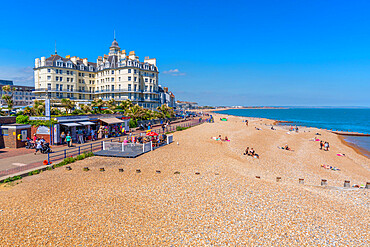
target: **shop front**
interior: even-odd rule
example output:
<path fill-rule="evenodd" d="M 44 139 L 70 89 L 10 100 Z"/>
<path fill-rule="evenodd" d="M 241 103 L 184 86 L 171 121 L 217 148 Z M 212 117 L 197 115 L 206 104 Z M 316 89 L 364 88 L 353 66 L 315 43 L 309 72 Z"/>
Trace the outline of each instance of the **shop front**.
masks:
<path fill-rule="evenodd" d="M 122 120 L 114 117 L 112 118 L 99 118 L 101 124 L 100 125 L 98 132 L 98 137 L 100 138 L 104 137 L 105 138 L 121 136 L 125 134 L 125 122 Z"/>
<path fill-rule="evenodd" d="M 84 142 L 91 139 L 91 130 L 96 123 L 90 121 L 89 117 L 85 116 L 64 116 L 62 117 L 57 117 L 56 119 L 58 123 L 54 125 L 54 143 L 58 143 L 60 144 L 65 142 L 62 138 L 69 134 L 72 138 L 72 142 Z"/>

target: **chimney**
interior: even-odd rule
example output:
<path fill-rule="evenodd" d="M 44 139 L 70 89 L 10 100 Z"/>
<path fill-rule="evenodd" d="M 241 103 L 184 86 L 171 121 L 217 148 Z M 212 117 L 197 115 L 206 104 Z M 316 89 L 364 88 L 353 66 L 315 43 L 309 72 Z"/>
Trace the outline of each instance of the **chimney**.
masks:
<path fill-rule="evenodd" d="M 45 63 L 45 59 L 46 61 L 45 57 L 41 57 L 41 67 L 45 66 L 46 64 Z"/>
<path fill-rule="evenodd" d="M 75 65 L 77 62 L 77 58 L 78 57 L 74 56 L 72 58 L 71 56 L 71 60 Z"/>
<path fill-rule="evenodd" d="M 35 68 L 38 68 L 40 65 L 40 60 L 41 59 L 37 58 L 35 60 Z"/>
<path fill-rule="evenodd" d="M 163 89 L 165 93 L 168 93 L 168 87 L 164 87 Z"/>
<path fill-rule="evenodd" d="M 86 58 L 83 59 L 83 64 L 86 66 L 88 66 L 88 59 Z"/>

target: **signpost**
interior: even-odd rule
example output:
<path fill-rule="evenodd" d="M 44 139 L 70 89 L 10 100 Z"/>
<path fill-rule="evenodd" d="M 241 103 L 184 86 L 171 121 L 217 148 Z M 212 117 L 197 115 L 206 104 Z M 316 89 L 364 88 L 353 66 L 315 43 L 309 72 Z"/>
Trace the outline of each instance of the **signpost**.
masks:
<path fill-rule="evenodd" d="M 45 116 L 50 118 L 50 99 L 46 99 L 45 102 Z"/>
<path fill-rule="evenodd" d="M 28 119 L 33 120 L 46 120 L 44 121 L 50 120 L 50 117 L 31 117 Z"/>

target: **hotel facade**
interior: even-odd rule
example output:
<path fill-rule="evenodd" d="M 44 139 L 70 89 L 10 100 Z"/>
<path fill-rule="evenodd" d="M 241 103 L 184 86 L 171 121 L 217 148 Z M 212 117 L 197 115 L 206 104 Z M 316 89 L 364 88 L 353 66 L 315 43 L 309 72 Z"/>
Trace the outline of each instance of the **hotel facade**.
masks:
<path fill-rule="evenodd" d="M 121 50 L 115 38 L 110 47 L 108 55 L 99 56 L 96 63 L 90 62 L 86 58 L 82 59 L 76 56 L 72 56 L 61 57 L 56 53 L 47 58 L 43 57 L 35 59 L 34 75 L 35 85 L 35 89 L 34 93 L 37 99 L 59 99 L 68 98 L 75 101 L 83 103 L 88 103 L 97 98 L 105 100 L 115 99 L 116 101 L 131 100 L 134 104 L 138 104 L 146 108 L 155 108 L 161 105 L 159 84 L 158 83 L 158 71 L 155 58 L 146 57 L 142 63 L 132 50 L 128 55 L 125 50 Z"/>

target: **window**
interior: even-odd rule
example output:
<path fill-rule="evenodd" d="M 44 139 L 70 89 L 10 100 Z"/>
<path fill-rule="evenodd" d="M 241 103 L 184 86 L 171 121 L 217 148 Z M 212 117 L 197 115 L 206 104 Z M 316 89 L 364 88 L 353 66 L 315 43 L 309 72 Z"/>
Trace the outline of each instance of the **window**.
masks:
<path fill-rule="evenodd" d="M 67 91 L 71 90 L 70 89 L 70 85 L 67 85 Z"/>
<path fill-rule="evenodd" d="M 83 72 L 82 75 L 83 78 L 85 76 Z"/>
<path fill-rule="evenodd" d="M 134 77 L 134 81 L 136 82 L 137 81 L 137 77 Z"/>
<path fill-rule="evenodd" d="M 84 66 L 82 65 L 80 65 L 80 70 L 84 70 Z"/>
<path fill-rule="evenodd" d="M 58 81 L 59 77 L 56 77 L 56 81 Z"/>
<path fill-rule="evenodd" d="M 150 92 L 152 92 L 152 86 L 150 86 Z"/>
<path fill-rule="evenodd" d="M 134 87 L 134 91 L 137 91 L 137 85 L 135 83 Z"/>
<path fill-rule="evenodd" d="M 66 73 L 68 76 L 70 73 L 70 71 L 67 70 Z"/>
<path fill-rule="evenodd" d="M 91 78 L 91 74 L 89 74 L 89 78 Z"/>
<path fill-rule="evenodd" d="M 131 81 L 131 76 L 129 76 L 128 79 L 128 81 Z"/>
<path fill-rule="evenodd" d="M 71 91 L 73 91 L 73 85 L 71 85 Z"/>
<path fill-rule="evenodd" d="M 134 69 L 134 74 L 136 74 L 136 69 Z"/>
<path fill-rule="evenodd" d="M 128 73 L 131 73 L 131 69 L 128 69 Z"/>
<path fill-rule="evenodd" d="M 114 74 L 114 70 L 112 70 L 111 73 Z"/>
<path fill-rule="evenodd" d="M 51 80 L 51 76 L 47 76 L 47 80 L 50 81 Z"/>
<path fill-rule="evenodd" d="M 71 79 L 71 82 L 73 82 L 73 78 L 69 78 Z"/>
<path fill-rule="evenodd" d="M 145 86 L 145 91 L 148 91 L 148 86 Z"/>
<path fill-rule="evenodd" d="M 79 83 L 82 83 L 82 81 L 83 80 L 79 79 Z"/>
<path fill-rule="evenodd" d="M 60 77 L 60 81 L 62 81 L 62 77 Z"/>
<path fill-rule="evenodd" d="M 121 81 L 121 77 L 120 78 L 119 76 L 118 81 Z"/>
<path fill-rule="evenodd" d="M 48 90 L 51 90 L 51 84 L 49 82 L 47 85 Z"/>
<path fill-rule="evenodd" d="M 114 85 L 111 85 L 111 91 L 114 91 Z"/>
<path fill-rule="evenodd" d="M 59 70 L 58 69 L 55 70 L 56 72 L 57 75 L 59 72 Z"/>
<path fill-rule="evenodd" d="M 50 73 L 51 71 L 51 69 L 47 69 L 47 72 Z"/>
<path fill-rule="evenodd" d="M 112 76 L 111 81 L 112 82 L 114 82 L 114 78 Z"/>
<path fill-rule="evenodd" d="M 81 73 L 79 71 L 78 75 L 81 76 Z"/>
<path fill-rule="evenodd" d="M 60 84 L 60 91 L 63 91 L 63 84 Z"/>
<path fill-rule="evenodd" d="M 63 70 L 59 70 L 59 73 L 62 74 L 63 72 Z"/>
<path fill-rule="evenodd" d="M 145 78 L 145 82 L 148 82 L 148 78 Z"/>
<path fill-rule="evenodd" d="M 3 135 L 7 136 L 8 134 L 8 130 L 9 129 L 5 128 L 0 129 L 2 130 L 2 135 Z"/>
<path fill-rule="evenodd" d="M 69 82 L 70 78 L 67 78 L 67 82 Z"/>
<path fill-rule="evenodd" d="M 59 88 L 59 84 L 56 84 L 56 90 L 60 89 Z"/>
<path fill-rule="evenodd" d="M 131 91 L 131 84 L 128 84 L 128 91 Z"/>
<path fill-rule="evenodd" d="M 70 73 L 72 76 L 74 74 L 72 70 Z"/>
<path fill-rule="evenodd" d="M 152 81 L 152 79 L 150 79 L 150 84 Z"/>
<path fill-rule="evenodd" d="M 70 98 L 70 94 L 68 92 L 67 94 L 67 98 Z"/>

